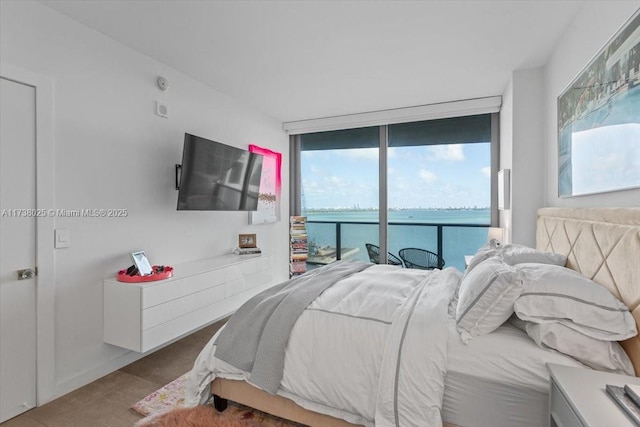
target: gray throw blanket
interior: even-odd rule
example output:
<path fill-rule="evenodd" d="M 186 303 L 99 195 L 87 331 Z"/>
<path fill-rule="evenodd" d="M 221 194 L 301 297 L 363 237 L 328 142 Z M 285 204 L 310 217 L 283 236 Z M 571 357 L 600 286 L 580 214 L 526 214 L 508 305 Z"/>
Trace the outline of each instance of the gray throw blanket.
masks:
<path fill-rule="evenodd" d="M 290 332 L 298 318 L 306 308 L 310 304 L 324 291 L 342 279 L 364 270 L 374 264 L 358 261 L 339 261 L 313 270 L 268 289 L 253 297 L 238 309 L 224 327 L 216 341 L 215 357 L 245 371 L 250 373 L 249 382 L 274 395 L 279 387 L 283 375 L 285 350 Z"/>

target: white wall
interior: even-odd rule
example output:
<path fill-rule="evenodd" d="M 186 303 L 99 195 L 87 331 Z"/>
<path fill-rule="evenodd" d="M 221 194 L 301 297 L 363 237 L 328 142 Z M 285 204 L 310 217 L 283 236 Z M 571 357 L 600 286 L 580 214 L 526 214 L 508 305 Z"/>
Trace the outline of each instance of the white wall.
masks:
<path fill-rule="evenodd" d="M 544 142 L 543 113 L 543 68 L 523 70 L 515 70 L 503 96 L 503 107 L 501 111 L 501 142 L 500 169 L 511 169 L 510 194 L 510 209 L 501 212 L 501 226 L 505 228 L 508 237 L 504 240 L 529 246 L 535 246 L 535 228 L 530 225 L 535 223 L 536 208 L 542 206 L 544 197 L 544 159 L 543 152 Z"/>
<path fill-rule="evenodd" d="M 508 83 L 502 95 L 502 103 L 500 111 L 500 154 L 498 170 L 503 169 L 512 169 L 513 163 L 513 120 L 514 98 L 513 77 Z M 512 242 L 511 234 L 512 232 L 512 218 L 511 209 L 499 211 L 499 226 L 503 228 L 504 237 L 503 238 L 504 243 L 508 243 Z"/>
<path fill-rule="evenodd" d="M 546 67 L 545 74 L 545 104 L 544 111 L 546 119 L 545 150 L 546 162 L 545 204 L 549 206 L 568 207 L 597 207 L 640 206 L 640 189 L 619 191 L 567 198 L 558 198 L 557 186 L 557 98 L 608 41 L 640 7 L 640 1 L 631 1 L 585 2 L 583 7 L 558 44 Z"/>
<path fill-rule="evenodd" d="M 544 103 L 543 68 L 516 70 L 513 74 L 514 97 L 513 126 L 514 131 L 512 151 L 511 192 L 512 241 L 529 246 L 535 246 L 535 228 L 530 226 L 536 222 L 536 211 L 544 202 L 544 183 L 545 173 L 543 149 L 544 143 L 544 116 L 542 112 Z"/>
<path fill-rule="evenodd" d="M 55 218 L 53 227 L 71 230 L 71 248 L 56 250 L 54 254 L 55 312 L 55 372 L 38 372 L 54 385 L 41 393 L 42 403 L 91 381 L 139 355 L 102 343 L 102 280 L 130 264 L 128 252 L 144 248 L 153 263 L 171 265 L 227 253 L 237 244 L 237 233 L 256 233 L 259 247 L 275 256 L 275 277 L 279 280 L 287 279 L 288 187 L 282 189 L 282 221 L 271 225 L 249 226 L 247 212 L 176 212 L 177 193 L 174 188 L 174 164 L 180 162 L 184 132 L 188 132 L 243 148 L 254 143 L 283 153 L 283 182 L 288 183 L 288 139 L 277 120 L 255 111 L 167 66 L 122 45 L 36 2 L 2 2 L 0 12 L 0 61 L 52 78 L 54 94 L 54 206 L 42 207 L 61 209 L 121 208 L 129 210 L 127 218 Z M 166 102 L 169 108 L 169 120 L 154 115 L 156 99 Z M 154 86 L 157 75 L 165 76 L 170 83 L 169 91 L 161 92 Z"/>

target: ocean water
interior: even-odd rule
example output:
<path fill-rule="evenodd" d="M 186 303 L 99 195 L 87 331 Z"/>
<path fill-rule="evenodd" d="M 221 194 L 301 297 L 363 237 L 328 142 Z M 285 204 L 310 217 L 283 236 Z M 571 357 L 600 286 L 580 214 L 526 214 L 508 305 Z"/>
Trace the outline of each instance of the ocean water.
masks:
<path fill-rule="evenodd" d="M 390 210 L 388 214 L 390 224 L 388 228 L 389 251 L 397 257 L 399 249 L 411 247 L 426 249 L 437 253 L 437 226 L 428 224 L 443 224 L 443 256 L 446 267 L 452 266 L 464 271 L 464 256 L 474 254 L 479 247 L 486 243 L 490 217 L 490 209 L 474 209 L 464 210 L 460 209 L 444 210 L 412 209 L 414 210 Z M 340 222 L 341 248 L 359 248 L 354 258 L 362 260 L 369 260 L 364 243 L 378 244 L 378 211 L 332 211 L 328 212 L 305 212 L 308 221 L 322 221 L 327 223 L 307 223 L 308 241 L 318 246 L 336 247 L 336 222 Z M 484 225 L 481 227 L 461 227 L 446 224 L 469 224 Z M 366 222 L 371 224 L 356 224 L 352 222 Z"/>

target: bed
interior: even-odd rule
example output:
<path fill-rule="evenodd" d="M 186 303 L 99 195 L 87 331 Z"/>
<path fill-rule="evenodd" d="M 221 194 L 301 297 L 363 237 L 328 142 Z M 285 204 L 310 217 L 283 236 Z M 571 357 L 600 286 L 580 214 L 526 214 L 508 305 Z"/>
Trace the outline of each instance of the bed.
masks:
<path fill-rule="evenodd" d="M 202 403 L 203 393 L 214 394 L 217 408 L 222 409 L 227 399 L 306 425 L 317 426 L 397 425 L 494 426 L 535 426 L 548 424 L 548 376 L 545 363 L 585 366 L 585 362 L 535 342 L 529 330 L 509 319 L 490 332 L 465 337 L 456 314 L 457 299 L 466 298 L 460 286 L 464 274 L 449 268 L 427 277 L 427 273 L 402 271 L 410 276 L 402 298 L 390 307 L 375 307 L 375 314 L 361 313 L 355 315 L 346 307 L 341 318 L 374 318 L 378 328 L 387 328 L 379 334 L 356 328 L 374 345 L 365 351 L 348 342 L 360 342 L 356 332 L 345 338 L 334 338 L 326 330 L 332 321 L 325 319 L 323 328 L 310 331 L 299 328 L 297 323 L 304 324 L 306 313 L 293 327 L 290 340 L 302 343 L 303 350 L 287 349 L 282 362 L 286 368 L 280 377 L 261 383 L 259 376 L 251 379 L 247 372 L 215 357 L 217 334 L 203 350 L 192 372 L 187 400 L 188 404 Z M 536 251 L 566 256 L 566 267 L 607 289 L 626 310 L 624 321 L 633 325 L 613 325 L 610 334 L 624 329 L 626 339 L 621 341 L 627 371 L 638 373 L 640 366 L 640 342 L 635 331 L 640 315 L 640 208 L 602 208 L 584 209 L 543 208 L 538 211 Z M 338 394 L 335 400 L 319 401 L 314 394 L 343 381 L 347 370 L 369 370 L 349 365 L 343 368 L 341 361 L 351 357 L 345 352 L 360 353 L 357 358 L 374 360 L 361 364 L 390 365 L 392 374 L 376 370 L 375 379 L 358 380 L 347 398 Z M 349 306 L 348 294 L 336 294 L 330 284 L 329 291 L 320 293 L 332 309 L 312 304 L 313 316 L 322 316 L 338 305 Z M 353 276 L 366 276 L 367 284 L 386 274 L 401 274 L 396 266 L 371 266 Z M 441 315 L 421 314 L 419 318 L 394 325 L 393 314 L 406 308 L 422 313 L 422 304 Z M 314 359 L 315 333 L 322 346 L 331 347 L 319 362 Z M 390 355 L 387 341 L 402 342 L 403 353 Z M 372 285 L 352 300 L 375 294 L 381 290 Z M 309 385 L 296 385 L 297 377 L 307 375 L 305 371 L 323 373 L 309 374 Z M 417 347 L 413 342 L 423 340 L 422 332 L 428 335 L 428 341 L 441 344 Z M 361 289 L 364 282 L 351 282 L 352 289 Z M 441 348 L 422 354 L 422 347 Z M 398 338 L 393 338 L 393 328 L 399 330 Z M 332 375 L 326 374 L 328 368 L 338 371 Z M 526 314 L 526 304 L 521 303 L 522 312 Z M 426 406 L 414 413 L 416 406 Z M 524 301 L 523 294 L 515 301 Z M 438 326 L 426 329 L 425 324 Z"/>

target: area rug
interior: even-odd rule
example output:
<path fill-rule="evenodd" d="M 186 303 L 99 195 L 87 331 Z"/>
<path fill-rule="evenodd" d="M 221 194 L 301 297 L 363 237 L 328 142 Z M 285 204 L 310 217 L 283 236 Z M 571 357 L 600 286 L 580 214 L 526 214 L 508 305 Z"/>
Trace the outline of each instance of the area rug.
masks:
<path fill-rule="evenodd" d="M 164 412 L 171 409 L 182 406 L 184 399 L 184 394 L 185 386 L 187 381 L 188 373 L 187 373 L 147 396 L 132 406 L 132 409 L 144 416 Z"/>
<path fill-rule="evenodd" d="M 183 410 L 182 405 L 184 401 L 184 392 L 188 374 L 187 373 L 144 398 L 132 406 L 133 410 L 146 417 L 145 419 L 140 421 L 136 426 L 167 426 L 238 427 L 306 427 L 301 424 L 288 421 L 254 409 L 233 402 L 229 402 L 227 409 L 219 414 L 211 405 L 196 411 L 190 410 Z M 204 423 L 200 420 L 207 418 Z"/>

